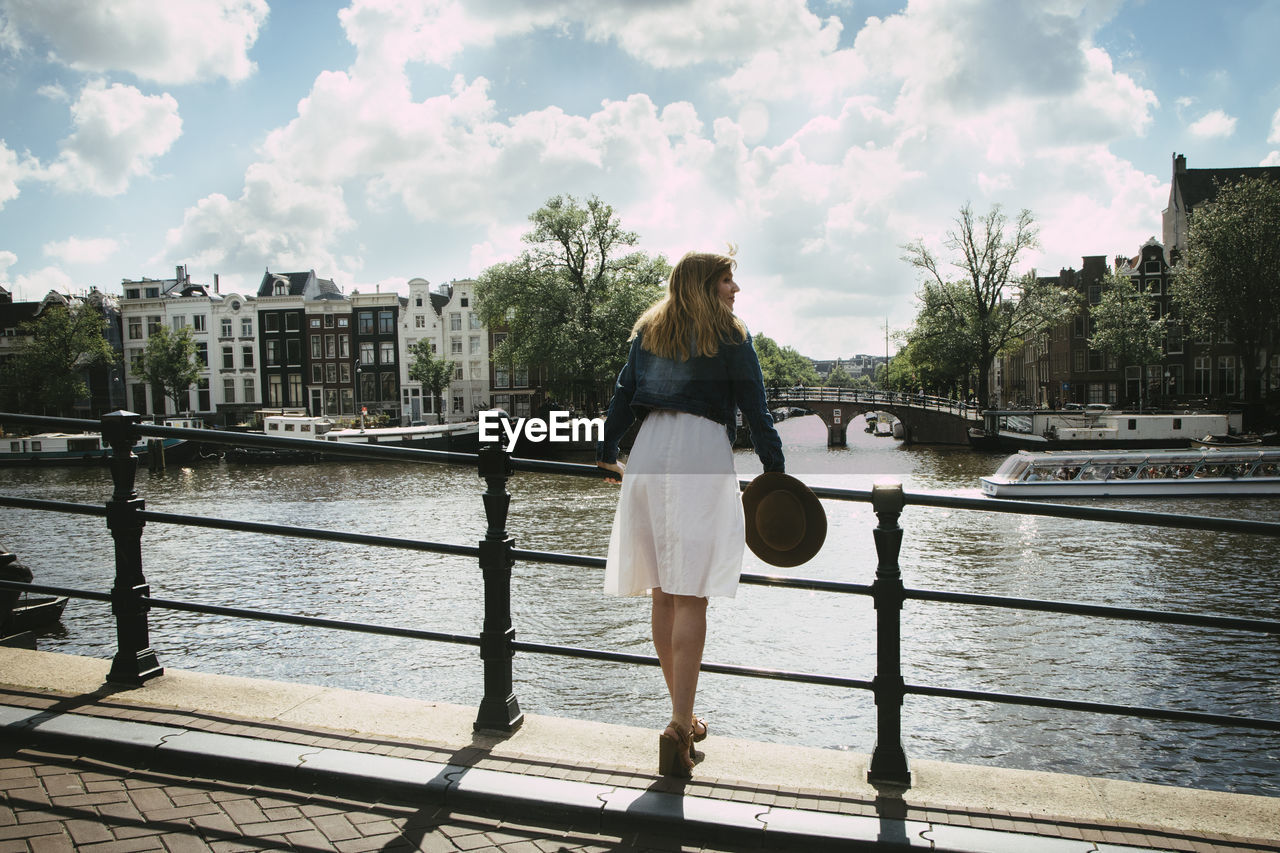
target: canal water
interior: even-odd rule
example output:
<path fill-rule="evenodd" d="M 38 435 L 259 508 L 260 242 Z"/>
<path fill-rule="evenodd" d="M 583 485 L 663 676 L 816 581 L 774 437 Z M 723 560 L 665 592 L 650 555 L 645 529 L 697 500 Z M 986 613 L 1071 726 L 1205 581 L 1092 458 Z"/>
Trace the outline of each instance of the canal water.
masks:
<path fill-rule="evenodd" d="M 908 683 L 1274 718 L 1280 717 L 1280 639 L 1263 635 L 908 601 L 903 619 L 903 667 Z M 909 506 L 903 515 L 902 576 L 910 587 L 1275 619 L 1280 592 L 1280 541 L 1266 538 Z M 149 524 L 143 539 L 144 568 L 154 596 L 476 635 L 482 620 L 480 573 L 470 558 Z M 903 739 L 908 756 L 1280 796 L 1280 734 L 994 704 L 907 697 Z M 473 545 L 484 535 L 481 482 L 469 467 L 338 461 L 282 467 L 207 462 L 137 478 L 147 509 Z M 482 696 L 478 649 L 153 610 L 151 642 L 166 667 L 325 685 L 475 706 Z M 868 597 L 741 586 L 736 599 L 712 600 L 706 660 L 869 679 L 874 675 L 874 612 Z M 874 703 L 866 691 L 703 674 L 697 709 L 720 735 L 863 752 L 874 747 Z M 912 491 L 979 496 L 978 476 L 994 471 L 1002 457 L 959 448 L 907 447 L 850 426 L 848 448 L 827 449 L 823 423 L 811 415 L 779 423 L 790 472 L 811 484 L 862 490 L 888 477 Z M 513 619 L 519 640 L 650 654 L 647 598 L 605 598 L 601 570 L 520 562 L 513 571 Z M 516 694 L 525 712 L 660 728 L 669 713 L 658 669 L 524 654 L 515 657 Z M 521 473 L 512 478 L 509 530 L 521 549 L 604 555 L 618 488 L 597 480 Z M 31 566 L 38 582 L 106 591 L 113 573 L 112 542 L 102 519 L 5 509 L 0 542 Z M 875 574 L 874 515 L 867 503 L 826 501 L 829 535 L 822 553 L 790 574 L 868 584 Z M 111 493 L 106 469 L 10 469 L 4 473 L 4 494 L 101 504 Z M 114 630 L 107 604 L 73 600 L 59 630 L 41 638 L 41 649 L 106 658 L 113 654 Z M 1175 513 L 1277 520 L 1280 500 L 1128 499 L 1123 507 Z M 746 480 L 761 469 L 748 449 L 737 453 L 738 474 Z M 744 571 L 775 573 L 748 551 Z"/>

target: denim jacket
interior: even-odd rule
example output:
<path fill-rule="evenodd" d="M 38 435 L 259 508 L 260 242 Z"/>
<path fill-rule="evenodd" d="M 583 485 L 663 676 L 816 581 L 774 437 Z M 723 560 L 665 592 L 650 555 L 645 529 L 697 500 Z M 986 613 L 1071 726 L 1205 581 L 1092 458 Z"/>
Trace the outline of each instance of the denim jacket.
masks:
<path fill-rule="evenodd" d="M 780 440 L 767 406 L 762 374 L 750 334 L 742 343 L 722 342 L 715 357 L 694 356 L 686 360 L 666 359 L 642 348 L 640 334 L 632 342 L 627 361 L 618 377 L 605 422 L 603 441 L 597 444 L 597 460 L 616 463 L 619 442 L 632 423 L 654 409 L 676 410 L 707 418 L 725 426 L 730 442 L 734 440 L 736 432 L 735 410 L 741 410 L 750 432 L 754 448 L 766 471 L 784 471 L 784 458 Z"/>

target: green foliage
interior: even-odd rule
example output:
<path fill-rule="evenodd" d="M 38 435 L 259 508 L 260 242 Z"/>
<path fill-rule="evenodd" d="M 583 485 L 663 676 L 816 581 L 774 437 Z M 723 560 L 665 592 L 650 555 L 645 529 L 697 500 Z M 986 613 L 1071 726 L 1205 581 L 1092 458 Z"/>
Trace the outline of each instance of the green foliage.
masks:
<path fill-rule="evenodd" d="M 1232 341 L 1244 368 L 1245 401 L 1255 405 L 1261 398 L 1261 372 L 1258 366 L 1274 343 L 1272 336 L 1276 317 L 1280 314 L 1280 182 L 1261 178 L 1251 178 L 1220 186 L 1215 200 L 1197 207 L 1191 215 L 1187 253 L 1176 266 L 1171 292 L 1182 318 L 1197 337 Z"/>
<path fill-rule="evenodd" d="M 967 203 L 960 210 L 955 229 L 948 232 L 943 244 L 952 256 L 946 263 L 962 272 L 960 280 L 952 281 L 942 273 L 942 261 L 919 239 L 903 246 L 904 260 L 925 274 L 925 288 L 921 291 L 922 312 L 941 312 L 940 317 L 917 317 L 929 327 L 916 336 L 917 350 L 911 357 L 918 366 L 942 373 L 954 371 L 972 354 L 972 365 L 977 374 L 979 404 L 985 406 L 989 397 L 989 369 L 995 357 L 1017 345 L 1023 339 L 1065 321 L 1073 314 L 1078 296 L 1029 274 L 1014 280 L 1013 271 L 1022 254 L 1038 245 L 1037 229 L 1031 212 L 1023 209 L 1012 225 L 997 204 L 984 216 L 977 218 Z M 947 331 L 946 340 L 937 340 L 940 330 Z M 952 372 L 952 383 L 961 380 Z"/>
<path fill-rule="evenodd" d="M 453 361 L 437 356 L 432 350 L 431 341 L 422 339 L 409 347 L 409 363 L 408 374 L 410 379 L 421 384 L 439 404 L 435 406 L 439 423 L 443 423 L 443 402 L 441 398 L 442 393 L 449 385 L 453 371 Z"/>
<path fill-rule="evenodd" d="M 841 364 L 837 364 L 831 369 L 824 382 L 827 387 L 842 388 L 853 388 L 855 385 L 855 380 Z"/>
<path fill-rule="evenodd" d="M 117 356 L 103 335 L 107 322 L 98 310 L 86 305 L 76 305 L 71 307 L 49 306 L 34 320 L 23 324 L 20 331 L 29 338 L 22 343 L 8 365 L 7 383 L 13 390 L 18 410 L 40 414 L 71 415 L 74 405 L 88 395 L 89 390 L 83 376 L 88 368 L 114 362 Z"/>
<path fill-rule="evenodd" d="M 1091 307 L 1089 313 L 1093 322 L 1094 332 L 1088 340 L 1089 346 L 1115 357 L 1122 367 L 1135 364 L 1144 365 L 1159 362 L 1162 357 L 1162 344 L 1165 325 L 1164 320 L 1156 319 L 1157 305 L 1155 298 L 1148 292 L 1139 290 L 1129 277 L 1108 272 L 1102 283 L 1103 291 L 1099 303 Z"/>
<path fill-rule="evenodd" d="M 175 412 L 181 412 L 189 407 L 189 390 L 199 377 L 201 367 L 195 359 L 196 345 L 190 328 L 185 327 L 175 332 L 162 325 L 150 334 L 143 355 L 142 376 L 150 384 L 161 389 L 163 395 L 173 401 Z"/>
<path fill-rule="evenodd" d="M 779 347 L 777 343 L 763 334 L 754 334 L 753 343 L 761 368 L 766 388 L 786 388 L 798 385 L 815 386 L 820 384 L 821 380 L 811 360 L 805 357 L 790 347 Z"/>
<path fill-rule="evenodd" d="M 507 326 L 510 334 L 493 355 L 494 361 L 548 367 L 550 393 L 588 411 L 596 411 L 611 392 L 612 384 L 625 359 L 630 330 L 642 312 L 660 297 L 670 268 L 665 258 L 626 249 L 635 245 L 639 236 L 621 228 L 612 208 L 593 195 L 582 204 L 572 196 L 556 196 L 529 217 L 534 228 L 522 237 L 530 246 L 515 261 L 497 264 L 483 272 L 477 282 L 476 297 L 480 314 L 489 327 Z"/>

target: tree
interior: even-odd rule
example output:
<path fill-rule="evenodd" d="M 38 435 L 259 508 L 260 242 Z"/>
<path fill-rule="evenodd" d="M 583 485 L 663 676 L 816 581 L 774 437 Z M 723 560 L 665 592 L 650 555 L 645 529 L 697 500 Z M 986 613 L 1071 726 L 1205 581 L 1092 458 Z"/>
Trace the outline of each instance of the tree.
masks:
<path fill-rule="evenodd" d="M 32 321 L 22 324 L 21 333 L 27 337 L 9 363 L 9 386 L 15 390 L 17 407 L 21 410 L 44 414 L 52 412 L 58 416 L 70 416 L 77 402 L 87 397 L 89 390 L 83 374 L 89 368 L 114 362 L 117 356 L 105 338 L 106 318 L 92 306 L 81 303 L 68 306 L 49 305 Z"/>
<path fill-rule="evenodd" d="M 968 307 L 963 284 L 926 282 L 918 296 L 922 304 L 912 327 L 906 331 L 903 354 L 918 382 L 916 390 L 924 389 L 934 393 L 957 398 L 966 397 L 973 374 L 978 372 L 981 359 L 977 341 L 973 335 L 974 321 L 971 316 L 960 316 Z"/>
<path fill-rule="evenodd" d="M 779 347 L 777 343 L 763 334 L 755 334 L 752 339 L 761 368 L 766 388 L 789 388 L 798 385 L 816 386 L 822 383 L 811 360 L 803 356 L 791 347 Z"/>
<path fill-rule="evenodd" d="M 201 367 L 195 358 L 196 348 L 191 329 L 186 327 L 174 332 L 162 325 L 150 334 L 143 355 L 142 376 L 152 386 L 160 389 L 163 395 L 173 401 L 175 413 L 180 413 L 189 407 L 188 389 L 199 379 Z"/>
<path fill-rule="evenodd" d="M 848 372 L 842 364 L 835 364 L 825 379 L 825 384 L 827 387 L 840 388 L 852 388 L 855 384 L 854 378 Z"/>
<path fill-rule="evenodd" d="M 1130 277 L 1108 272 L 1102 282 L 1102 294 L 1099 302 L 1090 308 L 1090 317 L 1094 330 L 1088 340 L 1089 346 L 1117 359 L 1121 366 L 1158 363 L 1163 357 L 1162 347 L 1165 323 L 1157 317 L 1157 302 L 1149 292 L 1140 290 Z M 1140 395 L 1145 395 L 1145 383 L 1140 383 Z"/>
<path fill-rule="evenodd" d="M 975 348 L 979 405 L 989 405 L 989 370 L 996 356 L 1010 349 L 1026 336 L 1066 321 L 1074 311 L 1077 295 L 1031 274 L 1014 280 L 1014 269 L 1022 254 L 1038 245 L 1037 230 L 1031 212 L 1024 209 L 1011 225 L 998 204 L 979 219 L 965 203 L 955 221 L 959 229 L 948 231 L 943 246 L 954 254 L 949 263 L 963 273 L 963 279 L 953 282 L 942 275 L 940 259 L 919 239 L 903 246 L 904 260 L 925 273 L 926 282 L 938 288 L 932 295 L 944 315 L 939 322 L 954 324 Z"/>
<path fill-rule="evenodd" d="M 1217 198 L 1198 207 L 1191 216 L 1186 254 L 1175 266 L 1171 294 L 1183 319 L 1197 337 L 1231 343 L 1243 366 L 1243 386 L 1246 409 L 1255 426 L 1261 397 L 1261 364 L 1266 364 L 1269 351 L 1275 344 L 1273 337 L 1276 316 L 1280 314 L 1280 182 L 1259 177 L 1218 186 Z"/>
<path fill-rule="evenodd" d="M 453 371 L 453 363 L 445 358 L 435 356 L 430 340 L 421 340 L 409 347 L 410 362 L 408 372 L 410 380 L 421 383 L 423 389 L 429 392 L 433 401 L 438 401 L 436 408 L 438 423 L 443 423 L 443 401 L 441 397 L 443 391 L 450 383 Z"/>
<path fill-rule="evenodd" d="M 476 296 L 480 314 L 489 327 L 508 326 L 509 334 L 493 355 L 495 361 L 513 364 L 544 365 L 550 369 L 548 391 L 588 411 L 597 411 L 610 394 L 613 382 L 625 361 L 630 330 L 641 313 L 660 297 L 670 268 L 664 257 L 624 251 L 638 243 L 637 234 L 623 230 L 611 207 L 593 195 L 582 205 L 573 196 L 556 196 L 529 217 L 534 228 L 522 237 L 530 246 L 515 261 L 497 264 L 484 271 L 477 281 Z"/>

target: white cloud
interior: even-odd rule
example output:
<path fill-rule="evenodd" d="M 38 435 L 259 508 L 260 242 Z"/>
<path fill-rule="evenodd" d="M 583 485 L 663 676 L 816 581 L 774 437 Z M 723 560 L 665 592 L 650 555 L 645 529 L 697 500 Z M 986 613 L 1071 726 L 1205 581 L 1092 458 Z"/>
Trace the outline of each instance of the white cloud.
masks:
<path fill-rule="evenodd" d="M 16 254 L 7 250 L 0 250 L 0 283 L 8 281 L 8 277 L 7 272 L 8 268 L 17 262 L 18 258 Z"/>
<path fill-rule="evenodd" d="M 148 96 L 133 87 L 120 84 L 107 85 L 101 80 L 88 83 L 70 110 L 75 131 L 62 142 L 60 155 L 40 172 L 40 177 L 68 191 L 85 191 L 107 196 L 123 194 L 132 178 L 150 174 L 153 162 L 167 152 L 181 134 L 182 122 L 178 114 L 176 101 L 168 94 Z"/>
<path fill-rule="evenodd" d="M 1235 130 L 1237 119 L 1220 110 L 1213 110 L 1191 124 L 1188 129 L 1191 134 L 1201 139 L 1222 138 L 1231 136 Z"/>
<path fill-rule="evenodd" d="M 1264 167 L 1275 166 L 1280 166 L 1280 150 L 1275 151 L 1271 151 L 1268 155 L 1259 165 Z"/>
<path fill-rule="evenodd" d="M 118 247 L 117 241 L 109 238 L 97 238 L 85 239 L 71 237 L 62 241 L 47 242 L 43 247 L 43 253 L 47 256 L 57 258 L 65 263 L 80 264 L 88 264 L 99 263 L 114 254 Z"/>
<path fill-rule="evenodd" d="M 73 289 L 75 282 L 67 273 L 55 266 L 49 266 L 14 278 L 13 287 L 14 301 L 38 301 L 51 290 L 69 294 Z"/>
<path fill-rule="evenodd" d="M 3 139 L 0 139 L 0 210 L 4 207 L 5 203 L 17 197 L 20 192 L 18 185 L 18 181 L 28 176 L 30 169 L 29 164 L 20 161 L 16 153 L 7 147 Z"/>
<path fill-rule="evenodd" d="M 182 84 L 222 77 L 235 82 L 248 78 L 256 68 L 247 56 L 269 11 L 265 0 L 185 0 L 181 2 L 154 2 L 150 0 L 116 0 L 88 3 L 77 0 L 6 0 L 0 25 L 0 44 L 15 50 L 19 44 L 33 49 L 43 43 L 56 59 L 77 70 L 98 73 L 120 70 L 160 84 Z"/>
<path fill-rule="evenodd" d="M 1278 109 L 1271 119 L 1270 131 L 1266 141 L 1271 144 L 1280 144 L 1280 109 Z"/>
<path fill-rule="evenodd" d="M 66 90 L 62 85 L 54 83 L 41 86 L 37 89 L 37 94 L 50 100 L 61 102 L 70 102 L 70 97 Z"/>

